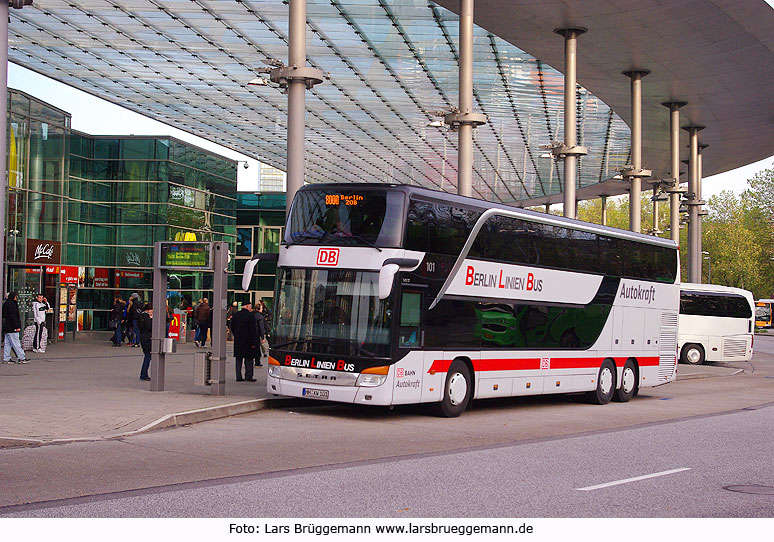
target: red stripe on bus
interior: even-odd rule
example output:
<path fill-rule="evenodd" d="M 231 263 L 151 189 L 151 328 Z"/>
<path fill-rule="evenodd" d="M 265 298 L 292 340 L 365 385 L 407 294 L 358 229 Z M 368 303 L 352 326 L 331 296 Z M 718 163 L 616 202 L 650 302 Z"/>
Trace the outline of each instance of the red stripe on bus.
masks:
<path fill-rule="evenodd" d="M 540 368 L 540 358 L 523 358 L 519 359 L 489 359 L 473 360 L 473 366 L 475 371 L 492 371 L 515 370 L 534 370 Z"/>
<path fill-rule="evenodd" d="M 479 371 L 538 370 L 541 366 L 541 358 L 495 358 L 489 359 L 472 360 L 474 371 Z M 568 369 L 591 368 L 599 367 L 604 359 L 595 357 L 583 358 L 575 357 L 571 358 L 550 358 L 550 369 Z M 453 360 L 434 360 L 428 371 L 432 373 L 447 372 Z M 659 366 L 659 357 L 642 357 L 637 359 L 639 367 Z M 628 357 L 614 358 L 616 367 L 623 368 Z"/>

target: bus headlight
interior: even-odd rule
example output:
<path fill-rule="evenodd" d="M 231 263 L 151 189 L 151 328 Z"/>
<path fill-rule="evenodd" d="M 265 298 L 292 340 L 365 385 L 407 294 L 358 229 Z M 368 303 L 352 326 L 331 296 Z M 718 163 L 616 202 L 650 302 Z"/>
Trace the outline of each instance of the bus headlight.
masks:
<path fill-rule="evenodd" d="M 280 378 L 281 371 L 281 367 L 279 361 L 273 357 L 269 355 L 268 362 L 268 375 L 275 378 Z"/>
<path fill-rule="evenodd" d="M 379 367 L 374 367 L 363 370 L 356 382 L 356 386 L 369 387 L 374 387 L 382 385 L 386 380 L 389 370 L 389 366 L 381 366 Z"/>

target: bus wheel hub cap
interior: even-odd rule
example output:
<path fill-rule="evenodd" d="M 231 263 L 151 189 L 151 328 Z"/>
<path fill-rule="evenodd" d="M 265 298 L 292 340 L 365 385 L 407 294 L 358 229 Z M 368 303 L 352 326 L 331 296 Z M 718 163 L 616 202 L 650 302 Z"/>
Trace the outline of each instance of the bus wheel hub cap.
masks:
<path fill-rule="evenodd" d="M 700 353 L 697 349 L 693 348 L 688 350 L 687 357 L 691 363 L 696 363 L 699 361 L 700 357 Z"/>
<path fill-rule="evenodd" d="M 459 373 L 455 373 L 451 378 L 449 382 L 449 391 L 448 391 L 450 402 L 455 406 L 460 404 L 463 402 L 467 392 L 467 382 L 463 375 Z"/>
<path fill-rule="evenodd" d="M 625 393 L 631 392 L 634 387 L 635 379 L 634 371 L 630 368 L 627 368 L 623 375 L 623 379 L 622 386 Z"/>
<path fill-rule="evenodd" d="M 601 391 L 605 394 L 609 393 L 612 386 L 612 374 L 609 369 L 605 368 L 600 376 L 600 387 Z"/>

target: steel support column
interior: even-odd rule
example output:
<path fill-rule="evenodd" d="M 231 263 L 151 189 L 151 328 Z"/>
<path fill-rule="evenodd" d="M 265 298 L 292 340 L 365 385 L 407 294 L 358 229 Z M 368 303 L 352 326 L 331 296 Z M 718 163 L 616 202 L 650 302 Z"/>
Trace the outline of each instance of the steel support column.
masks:
<path fill-rule="evenodd" d="M 0 132 L 0 155 L 4 163 L 4 174 L 0 183 L 0 236 L 3 240 L 7 240 L 6 230 L 7 220 L 6 205 L 7 193 L 6 188 L 8 180 L 8 154 L 7 143 L 8 121 L 8 94 L 7 89 L 8 55 L 8 29 L 9 9 L 10 5 L 16 9 L 21 9 L 26 5 L 31 5 L 33 0 L 0 0 L 0 106 L 3 110 L 3 126 Z M 5 241 L 0 241 L 0 303 L 5 301 L 6 278 L 5 251 Z"/>
<path fill-rule="evenodd" d="M 642 78 L 651 72 L 647 70 L 630 70 L 622 73 L 631 79 L 631 154 L 632 160 L 631 167 L 621 173 L 630 184 L 629 219 L 629 230 L 637 232 L 641 232 L 641 179 L 651 175 L 651 171 L 642 169 L 642 155 L 641 151 L 642 131 L 642 111 L 641 107 L 642 97 Z"/>
<path fill-rule="evenodd" d="M 565 217 L 575 218 L 577 208 L 576 193 L 578 162 L 578 157 L 587 154 L 586 149 L 577 145 L 577 117 L 576 113 L 577 87 L 577 38 L 587 30 L 582 28 L 561 28 L 554 31 L 565 38 L 564 111 L 564 148 L 553 151 L 564 159 L 564 185 L 563 200 Z"/>
<path fill-rule="evenodd" d="M 680 174 L 679 142 L 680 118 L 679 109 L 687 104 L 684 102 L 678 102 L 664 102 L 663 105 L 670 108 L 670 139 L 671 177 L 672 185 L 666 190 L 669 194 L 670 208 L 670 238 L 674 241 L 679 243 L 680 205 L 680 195 L 686 191 L 681 189 L 679 180 Z"/>
<path fill-rule="evenodd" d="M 0 1 L 0 106 L 4 112 L 2 116 L 4 125 L 0 131 L 0 154 L 4 163 L 4 174 L 0 183 L 0 233 L 3 240 L 8 239 L 6 232 L 7 217 L 6 208 L 6 187 L 8 179 L 7 169 L 8 165 L 7 150 L 8 112 L 7 105 L 8 101 L 7 84 L 8 50 L 8 27 L 9 7 L 7 2 Z M 5 270 L 5 243 L 0 241 L 0 303 L 5 301 L 6 275 Z"/>
<path fill-rule="evenodd" d="M 289 0 L 288 65 L 277 68 L 271 71 L 270 79 L 287 90 L 288 98 L 287 143 L 287 190 L 286 213 L 289 213 L 293 198 L 298 189 L 303 186 L 305 169 L 305 148 L 304 144 L 305 118 L 305 90 L 323 81 L 323 75 L 320 70 L 306 67 L 306 25 L 307 13 L 306 0 Z"/>
<path fill-rule="evenodd" d="M 607 225 L 607 197 L 602 195 L 601 200 L 601 224 L 603 225 Z"/>
<path fill-rule="evenodd" d="M 460 0 L 459 39 L 459 86 L 458 107 L 443 118 L 452 131 L 458 131 L 458 194 L 466 196 L 472 196 L 473 143 L 473 128 L 486 123 L 487 119 L 485 115 L 473 112 L 473 34 L 474 0 Z"/>
<path fill-rule="evenodd" d="M 288 214 L 295 193 L 303 186 L 305 165 L 305 148 L 304 144 L 305 120 L 305 93 L 306 87 L 303 79 L 289 80 L 288 90 L 287 160 L 287 189 L 286 214 Z M 306 0 L 289 0 L 289 44 L 288 67 L 306 67 Z"/>
<path fill-rule="evenodd" d="M 697 180 L 696 184 L 697 214 L 697 231 L 696 235 L 698 244 L 697 249 L 699 256 L 699 277 L 702 277 L 703 260 L 702 256 L 703 240 L 703 218 L 707 213 L 703 206 L 704 204 L 702 188 L 703 172 L 703 150 L 709 146 L 708 144 L 698 144 L 697 159 Z M 708 283 L 710 278 L 708 274 Z"/>
<path fill-rule="evenodd" d="M 162 347 L 166 333 L 166 311 L 167 289 L 167 270 L 158 267 L 160 248 L 160 242 L 156 241 L 154 250 L 153 291 L 152 304 L 153 308 L 151 350 L 151 359 L 150 374 L 151 380 L 150 391 L 165 391 L 165 353 Z"/>
<path fill-rule="evenodd" d="M 459 112 L 464 115 L 472 112 L 473 98 L 473 34 L 474 0 L 460 0 L 459 34 L 460 38 L 459 73 L 459 96 L 458 100 Z M 472 136 L 473 126 L 468 123 L 461 123 L 458 130 L 458 194 L 470 197 L 472 193 Z"/>
<path fill-rule="evenodd" d="M 211 342 L 213 349 L 211 361 L 212 376 L 211 395 L 221 396 L 225 395 L 226 389 L 226 323 L 228 276 L 228 244 L 224 242 L 215 242 L 212 247 L 213 271 L 213 292 Z"/>
<path fill-rule="evenodd" d="M 689 134 L 689 172 L 687 200 L 688 214 L 688 236 L 687 259 L 688 282 L 695 283 L 701 283 L 701 260 L 699 220 L 699 213 L 701 204 L 698 194 L 698 145 L 698 132 L 704 127 L 700 126 L 689 126 L 685 128 Z"/>

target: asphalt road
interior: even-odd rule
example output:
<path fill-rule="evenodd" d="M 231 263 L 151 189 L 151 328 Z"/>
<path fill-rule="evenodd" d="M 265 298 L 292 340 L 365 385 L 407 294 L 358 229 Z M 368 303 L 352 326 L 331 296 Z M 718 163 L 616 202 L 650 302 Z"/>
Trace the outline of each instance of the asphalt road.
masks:
<path fill-rule="evenodd" d="M 477 402 L 474 409 L 455 419 L 432 418 L 423 406 L 386 409 L 323 404 L 266 411 L 118 440 L 0 450 L 0 517 L 17 517 L 533 517 L 773 517 L 774 469 L 771 464 L 771 446 L 774 436 L 774 357 L 763 350 L 774 350 L 768 345 L 736 376 L 691 379 L 648 390 L 627 404 L 586 405 L 566 396 L 552 396 Z M 761 494 L 731 492 L 724 486 L 750 486 Z M 658 476 L 597 488 L 593 486 L 667 472 Z"/>

